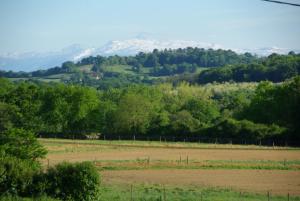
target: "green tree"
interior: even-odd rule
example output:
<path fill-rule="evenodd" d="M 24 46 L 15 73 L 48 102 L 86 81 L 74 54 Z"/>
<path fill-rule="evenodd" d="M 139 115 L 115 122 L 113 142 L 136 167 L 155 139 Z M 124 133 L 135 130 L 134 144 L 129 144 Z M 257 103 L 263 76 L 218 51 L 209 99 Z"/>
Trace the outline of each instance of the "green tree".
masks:
<path fill-rule="evenodd" d="M 38 159 L 45 157 L 45 156 L 47 152 L 45 148 L 41 145 L 40 145 L 35 136 L 32 132 L 21 129 L 11 128 L 13 129 L 10 129 L 0 133 L 0 153 L 2 157 L 7 156 L 15 157 L 24 160 L 30 160 L 35 161 Z"/>
<path fill-rule="evenodd" d="M 150 125 L 151 120 L 152 108 L 151 102 L 146 98 L 145 97 L 138 94 L 135 94 L 129 93 L 125 95 L 124 95 L 120 101 L 120 103 L 117 110 L 115 114 L 115 126 L 116 130 L 122 133 L 138 134 L 142 134 L 146 133 L 147 130 Z"/>
<path fill-rule="evenodd" d="M 183 107 L 183 108 L 191 113 L 193 117 L 199 121 L 202 127 L 206 127 L 206 126 L 211 124 L 213 120 L 214 120 L 220 115 L 219 112 L 217 105 L 212 101 L 201 99 L 191 99 L 187 101 Z"/>
<path fill-rule="evenodd" d="M 188 134 L 196 132 L 199 128 L 200 126 L 200 122 L 191 115 L 188 111 L 184 110 L 180 111 L 175 114 L 171 115 L 171 129 L 177 134 Z"/>

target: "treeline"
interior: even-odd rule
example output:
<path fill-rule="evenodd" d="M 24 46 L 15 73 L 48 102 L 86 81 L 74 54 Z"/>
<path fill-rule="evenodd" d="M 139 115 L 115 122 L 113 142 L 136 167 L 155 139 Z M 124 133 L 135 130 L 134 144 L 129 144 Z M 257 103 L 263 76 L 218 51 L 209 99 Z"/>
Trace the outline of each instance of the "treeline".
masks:
<path fill-rule="evenodd" d="M 92 56 L 85 58 L 78 62 L 76 64 L 70 61 L 63 63 L 61 67 L 56 67 L 45 70 L 40 70 L 29 73 L 24 72 L 0 71 L 0 76 L 5 77 L 33 77 L 48 76 L 54 74 L 76 72 L 76 67 L 84 65 L 93 65 L 92 71 L 96 72 L 100 72 L 104 71 L 104 66 L 117 65 L 130 65 L 135 72 L 139 73 L 142 68 L 151 68 L 151 75 L 156 76 L 161 76 L 177 74 L 188 72 L 192 73 L 196 71 L 196 68 L 203 67 L 216 67 L 231 64 L 250 63 L 258 58 L 249 53 L 241 54 L 240 55 L 230 50 L 219 50 L 196 48 L 189 47 L 184 49 L 168 50 L 159 51 L 156 49 L 149 53 L 140 53 L 135 56 L 127 56 L 122 57 L 117 55 L 108 57 L 98 56 L 94 57 Z"/>
<path fill-rule="evenodd" d="M 103 70 L 103 66 L 112 65 L 128 65 L 133 66 L 133 70 L 139 73 L 142 68 L 151 68 L 150 74 L 153 76 L 162 76 L 178 74 L 185 73 L 192 73 L 196 72 L 196 69 L 200 67 L 212 67 L 223 66 L 227 64 L 250 63 L 258 58 L 248 53 L 242 54 L 240 55 L 230 50 L 216 50 L 210 49 L 194 48 L 188 47 L 190 48 L 171 50 L 167 50 L 160 51 L 156 49 L 149 53 L 140 53 L 135 56 L 123 57 L 117 56 L 103 57 L 99 56 L 95 57 L 89 57 L 81 60 L 78 64 L 82 65 L 93 64 L 93 71 L 97 72 L 101 72 Z"/>
<path fill-rule="evenodd" d="M 267 57 L 263 57 L 259 58 L 248 53 L 242 54 L 238 54 L 230 50 L 218 50 L 194 48 L 185 48 L 187 49 L 167 50 L 160 51 L 156 50 L 150 53 L 140 53 L 135 56 L 122 57 L 117 55 L 108 57 L 97 56 L 95 57 L 91 56 L 76 63 L 69 61 L 63 63 L 61 67 L 56 67 L 45 70 L 40 70 L 28 73 L 24 72 L 0 71 L 0 77 L 6 77 L 10 78 L 17 77 L 29 78 L 34 77 L 40 77 L 58 74 L 67 73 L 72 74 L 71 78 L 64 81 L 66 83 L 79 84 L 99 87 L 104 90 L 110 86 L 115 87 L 121 87 L 133 83 L 146 83 L 151 84 L 155 83 L 148 76 L 170 76 L 171 80 L 174 75 L 187 75 L 196 74 L 198 68 L 210 68 L 201 72 L 196 80 L 197 83 L 203 84 L 213 82 L 225 82 L 229 81 L 242 82 L 255 82 L 268 80 L 274 82 L 281 82 L 294 76 L 299 75 L 300 69 L 300 54 L 291 52 L 287 55 L 283 55 L 273 54 Z M 136 74 L 127 74 L 116 72 L 111 72 L 106 69 L 107 66 L 113 66 L 115 65 L 131 66 L 132 70 Z M 87 73 L 81 72 L 78 68 L 85 65 L 92 65 L 92 72 L 101 78 L 96 80 L 94 77 Z"/>
<path fill-rule="evenodd" d="M 252 85 L 242 85 L 232 84 L 197 86 L 193 86 L 183 83 L 175 87 L 169 84 L 163 84 L 154 86 L 134 85 L 128 87 L 98 91 L 92 88 L 59 84 L 36 84 L 28 82 L 13 83 L 1 78 L 0 87 L 0 129 L 5 130 L 14 127 L 33 131 L 38 134 L 54 134 L 64 136 L 81 136 L 93 133 L 100 133 L 107 136 L 169 136 L 178 137 L 185 136 L 207 138 L 228 138 L 240 140 L 254 141 L 271 139 L 299 141 L 300 87 L 300 76 L 279 85 L 263 82 L 257 88 Z"/>
<path fill-rule="evenodd" d="M 274 82 L 281 82 L 292 77 L 300 74 L 300 54 L 296 54 L 292 52 L 287 55 L 281 55 L 273 54 L 265 58 L 260 59 L 258 62 L 254 62 L 249 64 L 242 64 L 228 65 L 224 67 L 209 69 L 204 71 L 199 75 L 198 79 L 198 83 L 205 84 L 203 83 L 218 82 L 225 82 L 229 81 L 242 82 L 257 82 L 266 80 Z"/>

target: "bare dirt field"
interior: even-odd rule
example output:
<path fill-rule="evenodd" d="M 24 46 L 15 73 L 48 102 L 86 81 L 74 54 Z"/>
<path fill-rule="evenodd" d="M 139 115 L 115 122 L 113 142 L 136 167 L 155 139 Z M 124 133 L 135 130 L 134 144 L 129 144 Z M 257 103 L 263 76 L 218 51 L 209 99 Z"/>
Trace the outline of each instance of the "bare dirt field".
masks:
<path fill-rule="evenodd" d="M 162 184 L 176 186 L 176 185 L 187 186 L 187 185 L 194 186 L 230 188 L 236 190 L 260 193 L 267 193 L 267 191 L 275 195 L 285 195 L 289 194 L 299 196 L 300 194 L 300 171 L 266 170 L 123 170 L 121 171 L 105 171 L 101 172 L 104 184 L 129 184 L 133 183 L 140 184 Z"/>
<path fill-rule="evenodd" d="M 150 147 L 147 143 L 136 145 L 132 144 L 129 146 L 121 141 L 116 144 L 83 144 L 87 141 L 77 141 L 74 143 L 56 140 L 52 142 L 42 141 L 49 152 L 44 164 L 52 165 L 64 161 L 74 162 L 83 161 L 97 161 L 95 163 L 101 172 L 103 183 L 110 185 L 126 185 L 134 183 L 141 184 L 163 184 L 173 186 L 212 187 L 231 188 L 238 191 L 252 192 L 265 194 L 269 191 L 275 195 L 286 195 L 289 193 L 296 196 L 300 196 L 300 173 L 299 169 L 300 153 L 299 149 L 264 148 L 256 147 L 251 148 L 241 145 L 237 148 L 218 148 L 188 147 L 193 145 L 186 143 L 186 147 L 175 147 L 171 144 L 164 145 L 164 147 Z M 189 165 L 177 165 L 179 159 L 186 160 L 188 155 Z M 193 169 L 188 169 L 192 166 L 200 166 L 203 168 Z M 234 161 L 238 161 L 235 166 L 232 165 Z M 262 165 L 267 165 L 269 169 L 267 169 Z M 201 166 L 202 162 L 205 166 Z"/>
<path fill-rule="evenodd" d="M 47 157 L 52 163 L 60 162 L 65 160 L 70 162 L 92 160 L 135 160 L 139 158 L 143 158 L 150 157 L 151 160 L 177 160 L 181 157 L 184 158 L 188 156 L 190 160 L 237 160 L 241 161 L 243 160 L 247 161 L 252 160 L 268 160 L 272 161 L 295 160 L 300 160 L 300 150 L 249 150 L 227 149 L 193 149 L 185 148 L 187 149 L 161 148 L 148 148 L 135 147 L 130 148 L 102 146 L 97 145 L 97 146 L 86 145 L 87 150 L 83 151 L 76 151 L 76 149 L 67 152 L 49 153 Z M 50 150 L 54 148 L 52 147 Z"/>

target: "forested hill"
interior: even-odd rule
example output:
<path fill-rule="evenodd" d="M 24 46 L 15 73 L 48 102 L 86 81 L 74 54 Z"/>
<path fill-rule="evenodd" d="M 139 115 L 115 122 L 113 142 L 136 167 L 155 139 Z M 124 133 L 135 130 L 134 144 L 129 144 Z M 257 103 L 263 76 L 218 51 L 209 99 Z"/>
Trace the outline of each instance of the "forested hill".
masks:
<path fill-rule="evenodd" d="M 296 76 L 300 74 L 300 56 L 293 53 L 288 54 L 290 55 L 279 55 L 273 54 L 266 58 L 262 58 L 257 62 L 253 62 L 249 64 L 242 64 L 228 65 L 223 67 L 210 69 L 206 70 L 201 73 L 197 79 L 198 83 L 223 82 L 229 81 L 242 82 L 257 82 L 261 81 L 266 80 L 274 82 L 281 82 L 292 77 Z"/>
<path fill-rule="evenodd" d="M 184 48 L 186 49 L 168 50 L 159 51 L 154 49 L 152 53 L 140 53 L 135 56 L 114 56 L 106 57 L 98 56 L 85 58 L 76 63 L 68 61 L 63 63 L 61 67 L 56 67 L 45 70 L 40 70 L 28 73 L 22 72 L 8 72 L 0 71 L 0 76 L 10 78 L 14 80 L 25 79 L 30 79 L 34 80 L 60 82 L 92 86 L 100 88 L 118 87 L 135 83 L 144 83 L 148 84 L 159 83 L 167 81 L 177 81 L 186 80 L 201 83 L 230 81 L 245 82 L 268 80 L 276 82 L 280 82 L 299 74 L 300 70 L 299 65 L 300 55 L 290 51 L 289 55 L 281 55 L 273 54 L 268 57 L 258 57 L 249 53 L 238 54 L 230 50 L 220 50 L 193 48 Z"/>

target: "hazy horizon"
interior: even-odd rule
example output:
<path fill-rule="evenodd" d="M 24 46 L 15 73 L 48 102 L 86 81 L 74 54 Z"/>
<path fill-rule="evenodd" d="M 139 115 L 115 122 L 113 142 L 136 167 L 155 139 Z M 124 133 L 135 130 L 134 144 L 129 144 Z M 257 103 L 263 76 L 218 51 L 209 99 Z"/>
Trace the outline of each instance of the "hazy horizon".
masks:
<path fill-rule="evenodd" d="M 87 47 L 99 47 L 111 40 L 121 40 L 133 38 L 140 34 L 145 35 L 151 35 L 152 38 L 166 40 L 185 40 L 218 44 L 226 48 L 252 49 L 266 47 L 277 47 L 289 49 L 300 49 L 300 26 L 300 9 L 296 7 L 270 3 L 259 0 L 252 1 L 240 0 L 217 1 L 219 0 L 203 1 L 190 0 L 183 2 L 176 2 L 169 0 L 162 2 L 155 0 L 150 2 L 134 0 L 122 1 L 98 1 L 94 0 L 82 1 L 75 0 L 59 1 L 39 1 L 31 0 L 25 1 L 9 0 L 2 0 L 0 4 L 0 24 L 1 28 L 0 39 L 0 53 L 17 52 L 39 52 L 56 51 L 73 44 L 80 44 Z M 289 0 L 289 2 L 299 3 L 299 0 Z"/>

